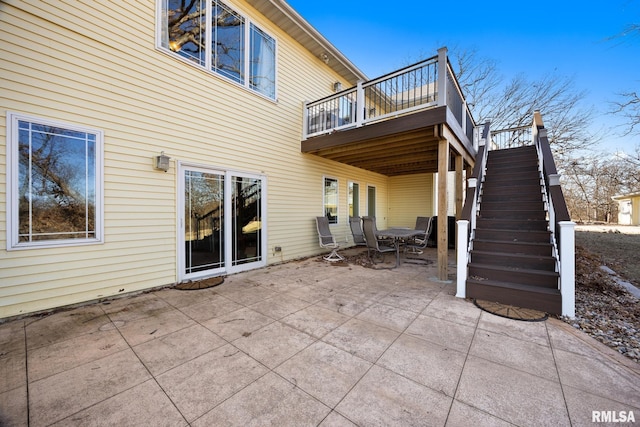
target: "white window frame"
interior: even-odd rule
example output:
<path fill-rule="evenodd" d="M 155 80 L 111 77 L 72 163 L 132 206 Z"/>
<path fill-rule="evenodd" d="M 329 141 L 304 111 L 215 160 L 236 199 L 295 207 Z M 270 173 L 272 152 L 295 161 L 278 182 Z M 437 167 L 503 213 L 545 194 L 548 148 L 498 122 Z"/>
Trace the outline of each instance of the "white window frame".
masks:
<path fill-rule="evenodd" d="M 326 216 L 327 212 L 326 211 L 327 202 L 325 188 L 326 190 L 326 180 L 334 180 L 336 183 L 336 222 L 329 222 L 330 227 L 332 225 L 339 224 L 340 214 L 339 204 L 340 198 L 339 182 L 340 182 L 338 178 L 330 176 L 323 176 L 322 183 L 322 216 Z"/>
<path fill-rule="evenodd" d="M 250 91 L 252 93 L 271 101 L 276 102 L 278 98 L 278 42 L 277 38 L 263 27 L 250 18 L 232 3 L 228 1 L 220 1 L 227 7 L 234 11 L 244 19 L 244 50 L 243 83 L 238 81 L 212 69 L 211 41 L 212 37 L 211 13 L 212 9 L 212 0 L 205 0 L 206 4 L 206 32 L 205 36 L 206 42 L 205 65 L 200 65 L 165 47 L 163 37 L 166 32 L 164 25 L 164 11 L 167 0 L 156 0 L 156 48 L 161 51 L 192 66 L 202 69 L 209 73 L 226 81 Z M 250 79 L 251 71 L 251 66 L 250 62 L 251 56 L 251 28 L 254 27 L 267 36 L 273 39 L 274 43 L 274 80 L 273 97 L 267 95 L 252 87 Z"/>
<path fill-rule="evenodd" d="M 377 199 L 378 197 L 377 186 L 373 184 L 367 184 L 366 187 L 366 208 L 367 216 L 370 216 L 370 204 L 371 202 L 369 196 L 369 192 L 370 188 L 372 188 L 374 192 L 375 196 L 375 200 L 373 202 L 373 209 L 376 210 Z"/>
<path fill-rule="evenodd" d="M 104 206 L 103 183 L 104 179 L 103 160 L 104 135 L 103 131 L 73 124 L 12 112 L 7 112 L 6 120 L 7 128 L 7 187 L 7 207 L 6 211 L 7 217 L 6 227 L 7 237 L 6 243 L 7 251 L 40 248 L 48 248 L 100 244 L 104 243 Z M 19 174 L 19 121 L 26 121 L 73 131 L 89 133 L 95 135 L 96 146 L 95 151 L 95 237 L 91 238 L 43 240 L 28 242 L 19 242 L 19 219 L 18 215 L 19 201 L 18 193 Z"/>
<path fill-rule="evenodd" d="M 358 208 L 358 212 L 353 215 L 354 216 L 358 217 L 362 216 L 361 213 L 360 192 L 360 184 L 358 181 L 350 180 L 347 183 L 347 209 L 349 212 L 350 206 L 349 201 L 350 191 L 350 186 L 353 185 L 358 187 L 357 201 L 355 197 L 354 197 L 352 201 L 355 206 L 357 204 Z"/>

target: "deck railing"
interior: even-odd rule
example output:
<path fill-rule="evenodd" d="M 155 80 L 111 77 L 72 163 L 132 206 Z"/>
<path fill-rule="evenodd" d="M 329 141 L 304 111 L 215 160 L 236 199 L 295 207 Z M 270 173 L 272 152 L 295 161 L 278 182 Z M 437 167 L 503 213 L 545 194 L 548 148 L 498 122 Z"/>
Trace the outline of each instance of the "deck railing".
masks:
<path fill-rule="evenodd" d="M 562 314 L 571 318 L 575 317 L 575 224 L 571 220 L 564 196 L 560 184 L 560 175 L 558 174 L 547 136 L 547 131 L 544 127 L 540 113 L 535 110 L 532 131 L 533 140 L 538 152 L 539 166 L 544 186 L 544 193 L 548 207 L 549 225 L 558 263 L 557 270 L 560 276 L 559 281 L 559 286 L 562 297 Z"/>
<path fill-rule="evenodd" d="M 456 244 L 457 250 L 457 288 L 456 297 L 462 298 L 466 298 L 467 265 L 470 260 L 471 243 L 473 240 L 476 227 L 476 222 L 479 206 L 479 201 L 482 189 L 489 147 L 490 135 L 490 123 L 486 122 L 484 126 L 476 128 L 476 138 L 478 145 L 475 165 L 471 175 L 468 179 L 464 205 L 460 218 L 457 222 L 457 240 Z"/>
<path fill-rule="evenodd" d="M 419 110 L 445 105 L 450 109 L 469 141 L 473 141 L 474 122 L 460 87 L 448 61 L 446 48 L 438 49 L 438 55 L 394 72 L 366 82 L 358 82 L 357 86 L 336 93 L 316 101 L 304 103 L 303 139 L 353 127 L 359 127 L 374 122 L 385 120 Z M 443 92 L 438 89 L 444 87 Z"/>
<path fill-rule="evenodd" d="M 490 149 L 502 149 L 513 148 L 532 145 L 534 143 L 532 133 L 532 126 L 529 125 L 523 126 L 500 130 L 491 133 L 490 144 Z"/>

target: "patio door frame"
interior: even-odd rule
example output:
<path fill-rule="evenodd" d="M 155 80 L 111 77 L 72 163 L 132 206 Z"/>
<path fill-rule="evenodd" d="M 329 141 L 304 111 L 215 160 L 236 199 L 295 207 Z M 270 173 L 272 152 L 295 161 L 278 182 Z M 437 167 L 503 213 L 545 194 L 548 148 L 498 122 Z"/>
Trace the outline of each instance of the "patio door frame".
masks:
<path fill-rule="evenodd" d="M 240 272 L 266 266 L 267 260 L 267 213 L 266 204 L 267 184 L 265 175 L 222 168 L 187 162 L 178 161 L 177 186 L 177 250 L 178 282 Z M 193 171 L 220 175 L 224 177 L 223 206 L 224 263 L 223 267 L 210 269 L 187 274 L 186 269 L 186 249 L 185 228 L 186 224 L 185 211 L 185 175 L 186 171 Z M 234 264 L 233 255 L 233 211 L 232 200 L 233 188 L 233 177 L 247 178 L 260 180 L 260 210 L 261 216 L 260 221 L 261 225 L 259 231 L 260 235 L 259 244 L 260 256 L 258 261 Z"/>
<path fill-rule="evenodd" d="M 367 184 L 367 194 L 366 198 L 367 206 L 366 205 L 367 215 L 369 216 L 376 217 L 377 191 L 376 186 L 371 184 Z"/>

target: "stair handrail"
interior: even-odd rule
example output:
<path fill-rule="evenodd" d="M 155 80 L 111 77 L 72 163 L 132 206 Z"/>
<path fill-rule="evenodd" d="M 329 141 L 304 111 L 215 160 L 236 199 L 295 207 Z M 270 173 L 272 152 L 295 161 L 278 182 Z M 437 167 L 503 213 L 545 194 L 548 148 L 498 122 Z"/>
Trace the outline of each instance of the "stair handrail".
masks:
<path fill-rule="evenodd" d="M 571 318 L 575 317 L 575 223 L 571 221 L 569 213 L 560 183 L 560 175 L 558 174 L 548 138 L 547 131 L 544 127 L 540 112 L 535 110 L 532 128 L 532 135 L 534 144 L 538 153 L 539 165 L 542 175 L 546 200 L 548 205 L 549 219 L 549 225 L 551 233 L 551 238 L 556 254 L 558 272 L 560 276 L 559 286 L 562 297 L 562 314 Z"/>
<path fill-rule="evenodd" d="M 466 298 L 466 282 L 468 274 L 468 270 L 467 266 L 470 259 L 471 243 L 475 233 L 477 212 L 479 208 L 480 198 L 489 148 L 488 143 L 491 137 L 490 126 L 490 122 L 486 121 L 483 127 L 481 136 L 478 142 L 478 148 L 475 165 L 471 175 L 467 181 L 467 186 L 464 203 L 460 218 L 457 222 L 458 229 L 456 246 L 457 254 L 457 273 L 456 282 L 457 288 L 456 297 L 462 298 Z"/>

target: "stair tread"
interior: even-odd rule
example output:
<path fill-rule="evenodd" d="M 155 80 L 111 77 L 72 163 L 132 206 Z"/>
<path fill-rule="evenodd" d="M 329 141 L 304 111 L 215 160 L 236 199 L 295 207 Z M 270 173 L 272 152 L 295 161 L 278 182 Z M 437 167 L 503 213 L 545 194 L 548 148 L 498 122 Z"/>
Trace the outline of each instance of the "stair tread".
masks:
<path fill-rule="evenodd" d="M 539 260 L 543 259 L 548 260 L 555 260 L 554 256 L 546 255 L 536 255 L 517 253 L 488 251 L 478 250 L 471 250 L 471 254 L 493 255 L 502 257 L 506 257 L 526 259 L 534 259 Z"/>
<path fill-rule="evenodd" d="M 549 222 L 545 219 L 519 219 L 505 218 L 500 221 L 519 223 L 521 222 L 525 222 L 538 221 L 543 222 Z"/>
<path fill-rule="evenodd" d="M 499 228 L 480 227 L 476 227 L 476 229 L 479 229 L 483 231 L 492 232 L 498 232 L 513 231 L 525 233 L 552 233 L 548 230 L 533 230 L 521 229 L 507 230 Z"/>
<path fill-rule="evenodd" d="M 552 277 L 559 277 L 559 273 L 554 271 L 554 272 L 543 270 L 532 269 L 503 266 L 499 265 L 478 263 L 470 262 L 469 267 L 481 268 L 509 272 L 527 273 L 528 274 L 545 276 Z M 490 278 L 485 280 L 491 280 Z"/>
<path fill-rule="evenodd" d="M 475 242 L 492 243 L 498 243 L 508 245 L 523 245 L 523 244 L 539 246 L 552 246 L 551 242 L 537 242 L 521 241 L 493 239 L 480 238 L 476 238 L 472 240 Z"/>
<path fill-rule="evenodd" d="M 532 209 L 534 208 L 528 209 L 500 209 L 500 206 L 485 206 L 485 208 L 484 212 L 491 212 L 495 211 L 504 212 L 532 212 L 539 213 L 544 209 Z M 483 206 L 481 202 L 480 207 L 480 213 L 482 214 L 483 210 Z M 488 203 L 492 203 L 490 202 L 485 202 Z M 489 208 L 494 208 L 492 209 Z"/>
<path fill-rule="evenodd" d="M 517 194 L 522 194 L 524 189 L 530 191 L 537 193 L 535 195 L 542 194 L 541 187 L 539 183 L 531 184 L 524 186 L 525 185 L 517 186 L 503 186 L 487 184 L 483 184 L 482 190 L 482 194 L 490 193 L 492 192 L 496 192 L 499 190 L 506 190 L 513 191 L 517 189 Z M 499 192 L 502 194 L 502 191 Z"/>
<path fill-rule="evenodd" d="M 530 285 L 511 282 L 500 281 L 488 279 L 484 279 L 480 280 L 472 277 L 467 278 L 467 282 L 480 285 L 486 285 L 498 287 L 502 287 L 519 290 L 525 291 L 529 291 L 547 294 L 560 296 L 561 294 L 560 290 L 555 288 L 541 287 Z"/>

